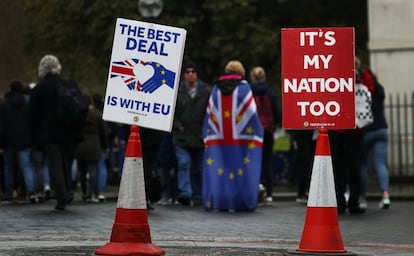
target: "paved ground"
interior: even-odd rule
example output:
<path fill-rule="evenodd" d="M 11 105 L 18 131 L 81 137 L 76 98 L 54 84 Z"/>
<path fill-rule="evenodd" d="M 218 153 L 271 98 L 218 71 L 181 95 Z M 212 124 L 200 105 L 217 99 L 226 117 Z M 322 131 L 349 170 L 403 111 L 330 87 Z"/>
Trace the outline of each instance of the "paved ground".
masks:
<path fill-rule="evenodd" d="M 164 249 L 167 255 L 293 255 L 301 240 L 306 214 L 306 205 L 298 204 L 291 198 L 276 201 L 273 206 L 262 206 L 252 213 L 208 213 L 199 208 L 176 206 L 156 206 L 155 211 L 148 211 L 152 242 Z M 0 256 L 17 255 L 94 255 L 94 251 L 109 241 L 116 210 L 116 199 L 102 204 L 86 204 L 77 199 L 63 212 L 53 211 L 54 201 L 33 205 L 24 204 L 10 205 L 0 205 Z M 377 207 L 377 201 L 370 201 L 368 211 L 362 215 L 341 215 L 338 222 L 345 247 L 348 251 L 358 255 L 414 255 L 414 201 L 408 200 L 393 201 L 390 210 L 382 210 Z"/>

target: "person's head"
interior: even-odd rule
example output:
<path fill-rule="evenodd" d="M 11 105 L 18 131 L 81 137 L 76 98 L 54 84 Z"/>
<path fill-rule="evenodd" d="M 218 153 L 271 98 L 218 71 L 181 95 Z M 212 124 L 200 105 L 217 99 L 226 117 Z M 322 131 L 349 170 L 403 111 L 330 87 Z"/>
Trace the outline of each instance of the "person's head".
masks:
<path fill-rule="evenodd" d="M 12 81 L 9 86 L 10 90 L 10 91 L 19 92 L 23 92 L 24 88 L 24 87 L 23 83 L 17 80 L 13 81 Z"/>
<path fill-rule="evenodd" d="M 198 78 L 198 67 L 195 62 L 190 61 L 188 62 L 186 62 L 183 66 L 183 76 L 186 83 L 190 85 L 193 85 L 197 82 Z"/>
<path fill-rule="evenodd" d="M 240 61 L 236 60 L 232 60 L 228 62 L 225 67 L 225 72 L 228 72 L 240 75 L 243 77 L 245 77 L 245 70 L 243 65 Z"/>
<path fill-rule="evenodd" d="M 253 68 L 250 73 L 250 79 L 252 83 L 258 83 L 265 82 L 266 80 L 266 75 L 265 71 L 262 67 L 258 66 L 257 66 Z"/>
<path fill-rule="evenodd" d="M 58 58 L 52 55 L 46 55 L 40 60 L 39 64 L 38 73 L 40 78 L 44 78 L 47 74 L 60 74 L 61 70 L 61 66 L 59 62 Z"/>

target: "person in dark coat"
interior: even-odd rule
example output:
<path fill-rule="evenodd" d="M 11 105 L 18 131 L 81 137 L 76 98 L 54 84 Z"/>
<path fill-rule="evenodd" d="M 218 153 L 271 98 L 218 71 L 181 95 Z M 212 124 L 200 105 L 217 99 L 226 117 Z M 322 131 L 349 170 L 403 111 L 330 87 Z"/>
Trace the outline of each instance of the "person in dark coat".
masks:
<path fill-rule="evenodd" d="M 254 95 L 260 120 L 264 130 L 262 161 L 261 179 L 265 187 L 265 198 L 264 202 L 269 205 L 273 203 L 272 193 L 273 181 L 272 162 L 274 138 L 273 134 L 276 128 L 281 122 L 281 115 L 277 98 L 275 94 L 266 82 L 266 75 L 265 70 L 261 67 L 257 66 L 252 69 L 250 75 L 250 83 L 253 95 Z"/>
<path fill-rule="evenodd" d="M 46 55 L 41 60 L 39 64 L 39 74 L 40 80 L 32 91 L 30 99 L 30 125 L 34 146 L 45 153 L 50 174 L 52 188 L 55 192 L 57 203 L 55 207 L 56 210 L 64 210 L 67 203 L 73 200 L 73 194 L 70 183 L 70 170 L 74 156 L 75 149 L 77 145 L 81 140 L 81 129 L 65 129 L 58 126 L 58 118 L 56 109 L 58 105 L 57 94 L 57 84 L 61 78 L 60 74 L 61 70 L 61 66 L 58 59 L 52 55 Z"/>
<path fill-rule="evenodd" d="M 196 205 L 201 205 L 202 189 L 202 164 L 204 153 L 204 145 L 202 133 L 205 113 L 211 91 L 211 89 L 207 84 L 200 80 L 198 76 L 199 71 L 198 67 L 195 63 L 190 61 L 183 65 L 183 78 L 179 87 L 177 99 L 172 133 L 178 167 L 177 172 L 178 200 L 182 205 L 189 205 L 192 199 Z"/>
<path fill-rule="evenodd" d="M 94 203 L 99 202 L 98 195 L 98 163 L 101 158 L 102 152 L 107 152 L 108 147 L 107 136 L 104 122 L 102 118 L 102 114 L 93 104 L 91 100 L 90 101 L 88 115 L 82 133 L 84 139 L 80 143 L 77 148 L 75 154 L 78 164 L 78 169 L 80 174 L 80 178 L 83 196 L 83 200 L 85 201 Z M 89 97 L 85 95 L 89 99 Z"/>
<path fill-rule="evenodd" d="M 19 167 L 24 179 L 26 192 L 31 203 L 36 203 L 35 188 L 35 174 L 31 159 L 31 136 L 29 126 L 28 97 L 23 91 L 24 87 L 20 81 L 13 81 L 10 85 L 10 91 L 6 93 L 4 102 L 1 106 L 0 129 L 0 148 L 4 148 L 4 176 L 6 201 L 13 201 L 13 192 L 16 178 L 18 177 Z"/>

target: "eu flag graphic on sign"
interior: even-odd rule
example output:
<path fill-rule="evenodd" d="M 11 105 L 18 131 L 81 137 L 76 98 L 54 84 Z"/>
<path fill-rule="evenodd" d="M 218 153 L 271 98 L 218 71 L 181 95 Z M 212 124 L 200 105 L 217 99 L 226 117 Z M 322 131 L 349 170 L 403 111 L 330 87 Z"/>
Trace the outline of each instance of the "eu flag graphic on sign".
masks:
<path fill-rule="evenodd" d="M 173 89 L 175 77 L 175 73 L 165 68 L 162 64 L 154 62 L 144 62 L 144 61 L 132 58 L 122 61 L 117 61 L 112 63 L 111 68 L 111 74 L 110 78 L 119 77 L 123 79 L 125 85 L 131 90 L 140 91 L 146 93 L 152 93 L 160 87 L 165 85 Z M 137 66 L 148 66 L 152 67 L 153 71 L 153 75 L 149 79 L 142 83 L 138 78 L 140 74 L 136 74 Z"/>
<path fill-rule="evenodd" d="M 223 210 L 246 211 L 253 210 L 257 207 L 258 187 L 260 182 L 262 153 L 263 131 L 256 109 L 256 105 L 249 84 L 243 82 L 235 88 L 232 94 L 225 95 L 215 86 L 211 94 L 207 110 L 203 133 L 206 148 L 203 169 L 203 205 L 206 210 Z"/>

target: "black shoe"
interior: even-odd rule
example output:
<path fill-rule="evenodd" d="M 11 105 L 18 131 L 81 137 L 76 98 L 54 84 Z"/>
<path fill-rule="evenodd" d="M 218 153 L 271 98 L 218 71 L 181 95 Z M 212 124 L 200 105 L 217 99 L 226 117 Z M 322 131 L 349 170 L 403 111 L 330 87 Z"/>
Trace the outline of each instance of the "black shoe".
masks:
<path fill-rule="evenodd" d="M 44 203 L 45 201 L 44 197 L 42 196 L 38 196 L 38 203 Z"/>
<path fill-rule="evenodd" d="M 185 206 L 191 205 L 190 204 L 190 197 L 183 195 L 181 196 L 179 196 L 177 200 L 178 200 L 179 203 Z"/>
<path fill-rule="evenodd" d="M 36 202 L 36 198 L 35 194 L 30 194 L 29 196 L 29 200 L 31 204 L 35 204 Z"/>
<path fill-rule="evenodd" d="M 202 205 L 202 200 L 199 198 L 194 198 L 192 201 L 192 206 L 194 207 L 198 207 Z"/>
<path fill-rule="evenodd" d="M 365 213 L 365 209 L 361 208 L 357 206 L 358 207 L 351 207 L 348 209 L 349 213 L 354 214 L 361 214 Z"/>
<path fill-rule="evenodd" d="M 60 211 L 64 211 L 65 209 L 65 203 L 63 202 L 57 202 L 56 207 L 55 205 L 55 210 Z"/>
<path fill-rule="evenodd" d="M 147 203 L 147 210 L 154 210 L 154 207 L 149 203 Z"/>
<path fill-rule="evenodd" d="M 45 193 L 45 200 L 50 200 L 51 198 L 51 190 L 50 189 L 46 189 L 44 193 Z"/>
<path fill-rule="evenodd" d="M 74 198 L 74 194 L 71 192 L 67 197 L 66 203 L 68 204 L 72 202 Z"/>
<path fill-rule="evenodd" d="M 338 216 L 339 215 L 341 215 L 345 213 L 346 211 L 346 207 L 337 207 Z"/>

